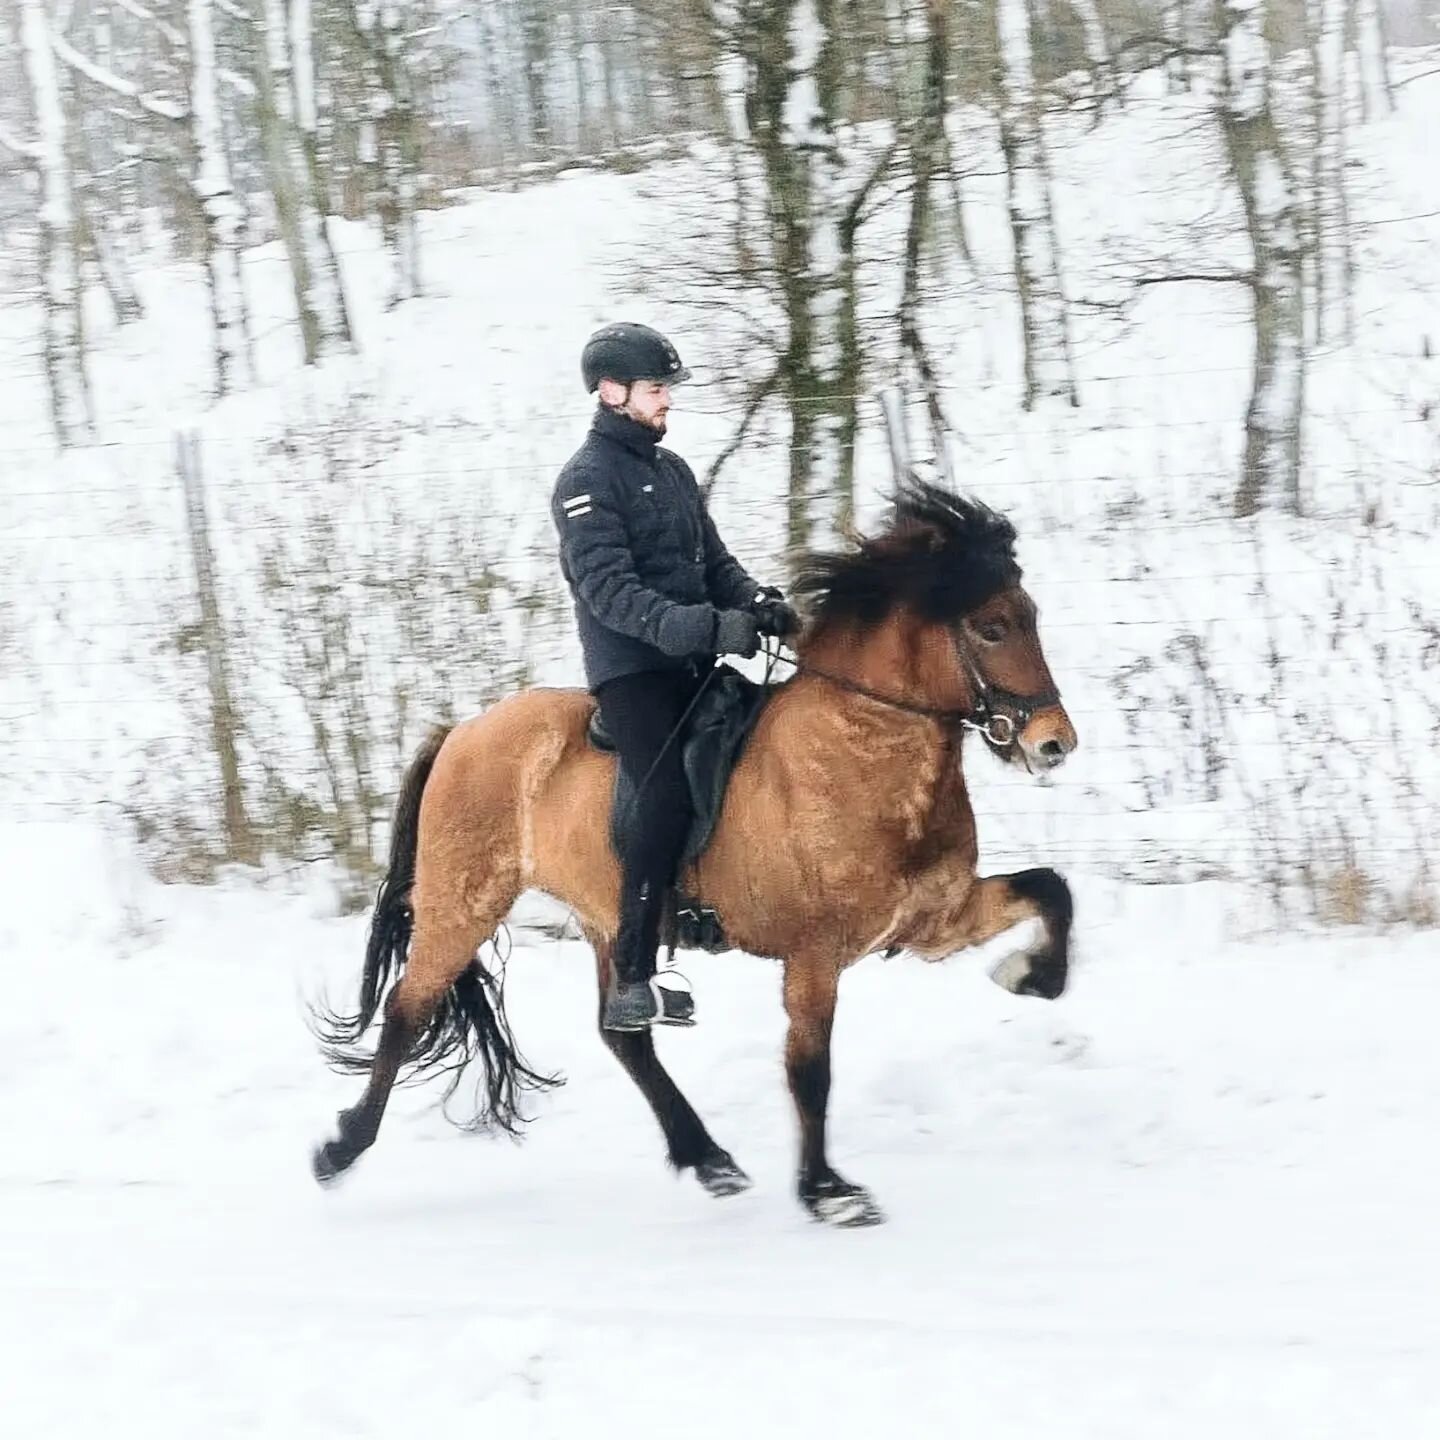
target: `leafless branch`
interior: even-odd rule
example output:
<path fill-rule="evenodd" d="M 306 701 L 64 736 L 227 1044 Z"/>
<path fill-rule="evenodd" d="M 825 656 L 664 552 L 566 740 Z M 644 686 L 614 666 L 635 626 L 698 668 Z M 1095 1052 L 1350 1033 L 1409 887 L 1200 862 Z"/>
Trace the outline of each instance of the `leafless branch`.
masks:
<path fill-rule="evenodd" d="M 1149 276 L 1136 277 L 1130 282 L 1137 288 L 1174 283 L 1189 283 L 1193 282 L 1227 284 L 1238 284 L 1253 288 L 1254 282 L 1254 275 L 1245 271 L 1232 271 L 1215 273 L 1195 272 L 1186 272 Z"/>
<path fill-rule="evenodd" d="M 186 37 L 184 33 L 162 17 L 157 15 L 137 0 L 114 0 L 117 5 L 131 15 L 145 22 L 154 24 L 169 43 L 178 48 L 183 48 L 186 44 Z"/>
<path fill-rule="evenodd" d="M 18 158 L 27 162 L 33 162 L 39 160 L 39 153 L 36 147 L 23 141 L 13 134 L 0 123 L 0 146 L 14 154 Z"/>
<path fill-rule="evenodd" d="M 190 113 L 187 107 L 155 95 L 142 92 L 138 86 L 109 70 L 77 51 L 62 37 L 52 32 L 51 41 L 56 54 L 69 65 L 100 86 L 133 101 L 148 113 L 173 121 L 184 121 Z"/>
<path fill-rule="evenodd" d="M 760 409 L 775 391 L 781 377 L 782 367 L 778 365 L 750 394 L 737 431 L 710 466 L 702 483 L 702 491 L 708 500 L 712 492 L 722 468 L 741 447 Z"/>

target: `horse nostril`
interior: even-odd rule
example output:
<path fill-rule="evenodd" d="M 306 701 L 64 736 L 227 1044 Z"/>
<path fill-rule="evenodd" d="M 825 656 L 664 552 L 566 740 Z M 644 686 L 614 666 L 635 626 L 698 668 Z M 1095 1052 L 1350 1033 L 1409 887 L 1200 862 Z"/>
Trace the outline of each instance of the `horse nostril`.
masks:
<path fill-rule="evenodd" d="M 1050 765 L 1059 765 L 1065 758 L 1068 752 L 1066 747 L 1059 741 L 1052 738 L 1042 743 L 1038 748 L 1039 755 Z"/>

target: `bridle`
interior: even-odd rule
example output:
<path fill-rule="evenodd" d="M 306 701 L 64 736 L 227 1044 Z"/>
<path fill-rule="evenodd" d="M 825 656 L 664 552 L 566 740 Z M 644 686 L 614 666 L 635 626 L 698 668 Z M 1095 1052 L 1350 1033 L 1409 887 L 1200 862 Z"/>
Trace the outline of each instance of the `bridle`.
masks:
<path fill-rule="evenodd" d="M 1023 696 L 987 681 L 958 631 L 951 632 L 957 655 L 971 682 L 974 698 L 968 709 L 933 707 L 882 694 L 859 683 L 783 655 L 777 643 L 773 650 L 767 643 L 767 679 L 776 662 L 783 661 L 800 674 L 811 675 L 841 689 L 902 712 L 930 719 L 946 727 L 965 729 L 981 734 L 997 751 L 1012 746 L 1037 711 L 1060 703 L 1060 694 L 1053 684 L 1034 694 Z"/>

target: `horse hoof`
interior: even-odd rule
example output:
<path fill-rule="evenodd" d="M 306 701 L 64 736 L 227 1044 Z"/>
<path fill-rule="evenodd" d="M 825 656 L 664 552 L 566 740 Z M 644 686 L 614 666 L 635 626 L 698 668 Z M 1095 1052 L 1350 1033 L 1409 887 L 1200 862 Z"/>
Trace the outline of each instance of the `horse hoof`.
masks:
<path fill-rule="evenodd" d="M 721 1151 L 694 1166 L 697 1179 L 708 1193 L 717 1198 L 724 1198 L 742 1193 L 752 1188 L 753 1182 L 728 1153 Z"/>
<path fill-rule="evenodd" d="M 332 1141 L 316 1147 L 312 1153 L 312 1172 L 316 1181 L 324 1188 L 329 1188 L 335 1185 L 353 1162 L 354 1157 L 347 1154 L 336 1142 Z"/>
<path fill-rule="evenodd" d="M 1067 979 L 1067 967 L 1046 956 L 1032 956 L 1021 953 L 1004 958 L 990 971 L 990 977 L 997 985 L 1018 996 L 1032 996 L 1049 1000 L 1057 999 L 1065 991 Z"/>
<path fill-rule="evenodd" d="M 810 1196 L 803 1196 L 802 1201 L 815 1220 L 837 1228 L 860 1228 L 884 1224 L 886 1216 L 867 1190 L 859 1186 L 844 1184 Z"/>

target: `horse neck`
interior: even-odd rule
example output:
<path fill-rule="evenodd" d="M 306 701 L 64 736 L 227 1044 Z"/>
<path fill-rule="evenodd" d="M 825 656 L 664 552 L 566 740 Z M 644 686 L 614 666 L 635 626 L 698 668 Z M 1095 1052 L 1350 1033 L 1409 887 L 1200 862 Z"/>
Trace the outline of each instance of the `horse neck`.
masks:
<path fill-rule="evenodd" d="M 953 654 L 938 627 L 926 626 L 903 610 L 874 625 L 824 625 L 800 646 L 797 653 L 801 666 L 838 678 L 878 695 L 921 709 L 963 709 L 970 701 L 956 675 Z"/>
<path fill-rule="evenodd" d="M 919 626 L 898 617 L 876 626 L 813 635 L 797 652 L 802 668 L 791 696 L 799 707 L 793 711 L 814 743 L 800 748 L 824 755 L 837 772 L 852 775 L 850 794 L 863 814 L 898 827 L 917 856 L 928 856 L 935 847 L 945 850 L 956 826 L 966 824 L 966 790 L 957 750 L 962 741 L 958 732 L 929 718 L 835 686 L 820 675 L 841 679 L 886 699 L 926 708 L 956 708 L 964 699 L 937 683 L 933 636 L 927 639 Z"/>

